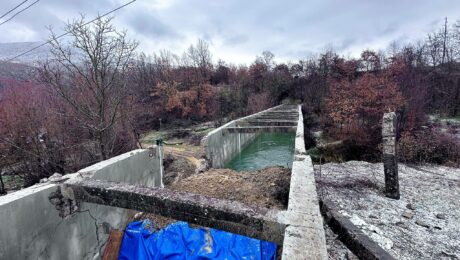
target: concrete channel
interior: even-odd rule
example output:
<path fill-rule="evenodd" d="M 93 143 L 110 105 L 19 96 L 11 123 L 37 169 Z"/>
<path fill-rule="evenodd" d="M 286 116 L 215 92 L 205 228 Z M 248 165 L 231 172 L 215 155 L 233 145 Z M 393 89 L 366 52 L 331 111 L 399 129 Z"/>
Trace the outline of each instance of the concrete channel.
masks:
<path fill-rule="evenodd" d="M 287 210 L 278 214 L 278 222 L 285 225 L 282 259 L 327 259 L 326 243 L 322 217 L 320 211 L 314 177 L 314 170 L 311 158 L 306 153 L 304 138 L 303 118 L 300 105 L 280 105 L 243 118 L 232 121 L 214 130 L 202 139 L 202 144 L 205 149 L 206 156 L 213 168 L 221 168 L 234 157 L 260 134 L 264 132 L 295 132 L 294 158 L 293 159 L 288 206 Z"/>
<path fill-rule="evenodd" d="M 0 197 L 0 259 L 99 259 L 111 229 L 123 229 L 133 209 L 162 214 L 176 214 L 178 220 L 193 221 L 199 220 L 195 223 L 251 236 L 272 239 L 283 246 L 282 259 L 327 259 L 325 236 L 316 192 L 312 161 L 305 151 L 303 120 L 300 105 L 281 105 L 231 122 L 209 133 L 202 141 L 208 159 L 215 168 L 222 167 L 259 135 L 264 132 L 295 132 L 295 149 L 293 159 L 288 206 L 287 210 L 276 212 L 230 201 L 210 199 L 187 193 L 175 193 L 161 188 L 161 173 L 162 169 L 161 148 L 155 146 L 150 149 L 135 150 L 91 166 L 73 174 L 66 175 L 57 181 L 40 184 Z M 64 202 L 69 202 L 66 212 L 59 212 L 50 202 L 50 198 L 61 191 Z M 142 197 L 147 201 L 157 201 L 153 204 L 129 199 Z M 209 212 L 222 212 L 214 216 L 209 216 Z M 167 212 L 172 207 L 176 207 L 174 212 Z M 112 195 L 123 199 L 112 199 Z"/>

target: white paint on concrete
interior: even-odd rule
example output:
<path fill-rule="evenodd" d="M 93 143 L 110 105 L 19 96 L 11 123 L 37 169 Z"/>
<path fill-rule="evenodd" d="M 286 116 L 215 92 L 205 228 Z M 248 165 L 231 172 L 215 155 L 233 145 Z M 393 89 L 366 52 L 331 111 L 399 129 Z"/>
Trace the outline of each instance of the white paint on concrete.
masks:
<path fill-rule="evenodd" d="M 105 231 L 104 226 L 119 229 L 124 228 L 130 211 L 123 209 L 85 203 L 80 204 L 79 212 L 66 219 L 61 219 L 57 211 L 48 199 L 49 194 L 57 190 L 57 184 L 43 183 L 0 197 L 0 259 L 98 259 L 108 235 Z M 64 176 L 72 178 L 78 175 L 93 175 L 96 179 L 124 182 L 152 187 L 160 185 L 160 163 L 158 150 L 155 146 L 154 150 L 135 150 L 96 164 L 81 170 L 77 173 Z"/>

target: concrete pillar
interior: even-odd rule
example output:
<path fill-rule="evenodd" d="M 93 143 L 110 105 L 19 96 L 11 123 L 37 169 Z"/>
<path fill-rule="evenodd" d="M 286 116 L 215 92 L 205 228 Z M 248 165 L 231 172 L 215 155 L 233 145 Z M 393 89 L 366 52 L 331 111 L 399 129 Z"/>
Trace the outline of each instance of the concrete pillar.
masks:
<path fill-rule="evenodd" d="M 398 168 L 396 154 L 396 122 L 397 118 L 394 112 L 385 113 L 383 117 L 382 129 L 383 145 L 384 168 L 385 178 L 385 195 L 390 198 L 396 199 L 400 199 L 399 187 L 398 172 Z"/>

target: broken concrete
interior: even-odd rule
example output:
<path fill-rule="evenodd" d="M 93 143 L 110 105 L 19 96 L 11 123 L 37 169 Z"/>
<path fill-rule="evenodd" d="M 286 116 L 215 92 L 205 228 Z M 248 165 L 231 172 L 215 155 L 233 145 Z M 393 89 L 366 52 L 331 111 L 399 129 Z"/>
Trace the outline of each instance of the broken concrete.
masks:
<path fill-rule="evenodd" d="M 0 197 L 0 259 L 91 259 L 100 257 L 108 235 L 105 231 L 104 226 L 119 229 L 123 229 L 130 214 L 130 210 L 86 203 L 81 203 L 76 210 L 75 204 L 60 202 L 59 197 L 51 196 L 51 200 L 62 210 L 56 210 L 49 200 L 50 195 L 57 191 L 60 183 L 41 183 L 31 187 L 8 194 Z M 148 150 L 135 150 L 91 166 L 82 170 L 75 174 L 63 175 L 65 179 L 78 177 L 90 173 L 95 179 L 117 181 L 154 187 L 159 185 L 159 169 L 161 165 L 158 155 Z M 64 219 L 59 215 L 68 216 Z"/>
<path fill-rule="evenodd" d="M 75 178 L 65 182 L 64 187 L 72 189 L 75 200 L 120 208 L 131 209 L 159 215 L 200 225 L 214 228 L 234 233 L 282 244 L 284 233 L 284 225 L 277 221 L 279 212 L 273 209 L 271 210 L 265 208 L 252 205 L 246 205 L 239 202 L 212 198 L 196 194 L 174 191 L 164 188 L 155 187 L 149 188 L 121 183 L 103 181 L 99 180 L 92 180 L 88 178 Z"/>

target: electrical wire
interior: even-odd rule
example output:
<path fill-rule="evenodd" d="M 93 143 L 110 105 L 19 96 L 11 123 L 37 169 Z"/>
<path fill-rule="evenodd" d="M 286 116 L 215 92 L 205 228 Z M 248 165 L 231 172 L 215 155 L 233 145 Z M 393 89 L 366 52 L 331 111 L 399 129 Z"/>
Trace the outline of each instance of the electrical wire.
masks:
<path fill-rule="evenodd" d="M 12 16 L 6 20 L 0 23 L 0 26 L 6 23 L 11 20 L 15 17 L 21 13 L 25 11 L 40 1 L 41 0 L 36 0 L 36 1 L 19 11 L 17 12 Z"/>
<path fill-rule="evenodd" d="M 137 0 L 133 0 L 129 2 L 110 11 L 102 15 L 98 16 L 92 20 L 83 24 L 79 28 L 83 27 L 99 19 L 108 15 L 125 7 L 131 4 Z M 31 52 L 35 50 L 52 42 L 52 40 L 49 40 L 45 42 L 22 53 L 19 54 L 5 61 L 5 62 L 9 62 L 13 60 Z M 55 37 L 54 39 L 57 39 L 62 37 L 65 36 L 71 32 L 66 32 L 62 34 Z"/>
<path fill-rule="evenodd" d="M 0 19 L 2 19 L 10 13 L 15 10 L 29 0 L 26 0 L 22 2 L 16 6 L 12 9 L 7 12 L 1 16 L 0 15 Z"/>

